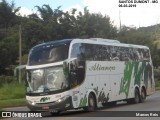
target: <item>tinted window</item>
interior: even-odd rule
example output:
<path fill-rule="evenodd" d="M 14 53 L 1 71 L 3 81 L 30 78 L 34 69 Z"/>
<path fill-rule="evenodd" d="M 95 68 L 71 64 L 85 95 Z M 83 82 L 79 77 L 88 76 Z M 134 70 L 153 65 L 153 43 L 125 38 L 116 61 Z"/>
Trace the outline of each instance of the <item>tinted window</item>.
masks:
<path fill-rule="evenodd" d="M 149 60 L 149 51 L 150 50 L 146 49 L 135 48 L 127 47 L 114 46 L 104 45 L 88 44 L 84 43 L 77 43 L 73 45 L 71 57 L 79 58 L 91 61 L 136 61 Z"/>
<path fill-rule="evenodd" d="M 71 52 L 71 58 L 76 58 L 80 60 L 85 60 L 85 46 L 84 45 L 80 43 L 75 43 L 77 44 L 73 44 Z"/>
<path fill-rule="evenodd" d="M 38 47 L 33 48 L 30 53 L 29 58 L 29 65 L 37 65 L 51 63 L 62 61 L 68 58 L 68 54 L 69 44 L 60 44 L 58 45 L 46 45 Z"/>

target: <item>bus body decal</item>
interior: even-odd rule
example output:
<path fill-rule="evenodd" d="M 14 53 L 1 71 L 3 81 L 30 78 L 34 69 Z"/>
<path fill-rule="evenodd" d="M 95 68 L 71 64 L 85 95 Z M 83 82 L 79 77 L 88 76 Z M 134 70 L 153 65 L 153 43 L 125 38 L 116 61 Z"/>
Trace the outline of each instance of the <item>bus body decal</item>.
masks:
<path fill-rule="evenodd" d="M 132 62 L 125 62 L 124 76 L 121 78 L 120 88 L 119 95 L 121 93 L 125 93 L 127 99 L 128 95 L 130 86 L 131 78 L 132 78 L 132 74 L 134 63 Z"/>
<path fill-rule="evenodd" d="M 121 79 L 120 88 L 119 94 L 124 93 L 125 93 L 127 99 L 128 97 L 129 91 L 131 83 L 131 79 L 134 79 L 134 85 L 139 85 L 137 86 L 141 87 L 141 80 L 144 80 L 144 83 L 147 89 L 148 85 L 148 81 L 150 81 L 150 85 L 152 88 L 152 68 L 149 66 L 151 66 L 149 62 L 140 62 L 126 61 L 125 64 L 124 75 Z"/>
<path fill-rule="evenodd" d="M 84 97 L 80 99 L 80 102 L 79 107 L 82 107 L 86 106 L 87 102 L 87 100 L 86 93 Z"/>

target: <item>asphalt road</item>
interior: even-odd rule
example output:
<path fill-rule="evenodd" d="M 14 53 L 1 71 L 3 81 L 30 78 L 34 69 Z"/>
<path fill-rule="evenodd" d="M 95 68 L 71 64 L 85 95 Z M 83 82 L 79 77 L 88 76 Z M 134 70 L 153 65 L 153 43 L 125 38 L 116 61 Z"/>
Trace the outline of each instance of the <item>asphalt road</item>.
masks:
<path fill-rule="evenodd" d="M 87 120 L 85 119 L 94 120 L 160 120 L 160 91 L 156 91 L 153 95 L 147 97 L 146 101 L 144 103 L 134 104 L 128 104 L 125 102 L 119 102 L 116 106 L 110 107 L 105 107 L 99 106 L 98 110 L 95 112 L 83 112 L 83 110 L 74 110 L 60 113 L 60 115 L 56 116 L 52 116 L 50 113 L 46 112 L 41 113 L 41 115 L 44 117 L 40 118 L 8 118 L 4 120 L 9 120 L 7 119 L 15 120 L 19 119 L 28 120 L 32 119 L 43 120 Z M 9 111 L 28 111 L 28 108 L 26 107 L 17 107 L 15 108 L 7 108 L 4 110 Z M 138 117 L 135 115 L 142 115 L 143 117 Z M 154 114 L 157 117 L 153 117 Z M 145 115 L 147 117 L 144 117 Z M 152 118 L 151 116 L 152 114 Z M 157 116 L 158 114 L 158 118 Z M 133 117 L 130 117 L 131 116 Z"/>

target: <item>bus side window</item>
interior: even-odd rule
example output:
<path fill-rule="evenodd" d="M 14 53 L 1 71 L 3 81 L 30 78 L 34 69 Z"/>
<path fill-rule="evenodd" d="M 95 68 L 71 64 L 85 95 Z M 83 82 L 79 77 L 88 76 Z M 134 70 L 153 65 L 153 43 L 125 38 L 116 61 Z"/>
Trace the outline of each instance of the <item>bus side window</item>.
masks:
<path fill-rule="evenodd" d="M 78 43 L 74 44 L 73 43 L 71 54 L 71 58 L 76 58 L 79 53 L 81 52 L 79 50 L 80 44 Z"/>
<path fill-rule="evenodd" d="M 85 44 L 81 43 L 75 43 L 74 45 L 73 43 L 71 54 L 71 58 L 75 58 L 74 59 L 70 61 L 69 65 L 70 65 L 69 75 L 70 83 L 70 87 L 72 88 L 82 83 L 84 79 L 85 71 L 85 67 L 86 53 L 85 55 L 86 51 Z"/>
<path fill-rule="evenodd" d="M 139 53 L 139 58 L 140 56 L 139 61 L 143 61 L 143 54 L 142 50 L 144 49 L 138 49 Z"/>
<path fill-rule="evenodd" d="M 84 44 L 85 48 L 85 54 L 86 60 L 92 61 L 93 59 L 93 53 L 92 55 L 93 49 L 93 45 L 89 44 Z"/>
<path fill-rule="evenodd" d="M 117 46 L 113 46 L 111 47 L 110 45 L 111 58 L 112 61 L 119 61 L 118 48 Z"/>
<path fill-rule="evenodd" d="M 148 61 L 149 61 L 150 58 L 149 51 L 148 49 L 143 49 L 143 60 Z"/>

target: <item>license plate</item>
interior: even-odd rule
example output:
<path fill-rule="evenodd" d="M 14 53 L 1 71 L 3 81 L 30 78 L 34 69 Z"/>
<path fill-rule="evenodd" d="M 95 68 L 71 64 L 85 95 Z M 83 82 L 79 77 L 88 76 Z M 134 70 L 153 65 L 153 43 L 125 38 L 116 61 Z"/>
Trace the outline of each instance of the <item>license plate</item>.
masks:
<path fill-rule="evenodd" d="M 49 106 L 47 105 L 43 105 L 42 108 L 43 109 L 47 110 L 48 108 L 49 110 Z"/>

